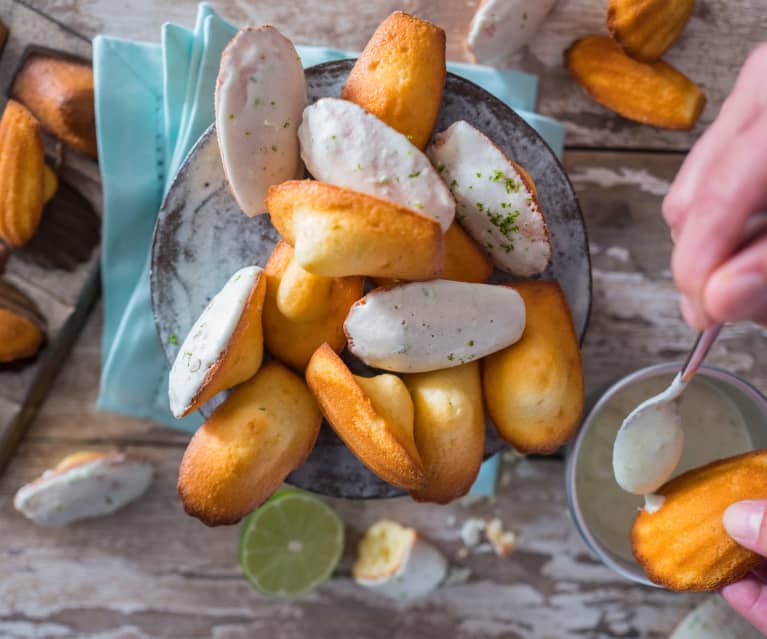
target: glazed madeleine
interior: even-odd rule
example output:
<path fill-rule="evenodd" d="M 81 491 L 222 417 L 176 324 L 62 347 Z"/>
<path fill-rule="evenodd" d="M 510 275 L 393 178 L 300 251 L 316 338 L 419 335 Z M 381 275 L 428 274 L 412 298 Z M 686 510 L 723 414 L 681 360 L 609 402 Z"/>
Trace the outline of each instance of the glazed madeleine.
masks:
<path fill-rule="evenodd" d="M 261 267 L 251 266 L 239 270 L 214 297 L 195 323 L 180 348 L 170 372 L 169 383 L 170 410 L 177 419 L 189 414 L 218 393 L 250 378 L 256 373 L 261 365 L 263 354 L 262 312 L 266 288 L 266 278 Z"/>
<path fill-rule="evenodd" d="M 440 107 L 443 87 L 446 75 L 445 50 L 445 32 L 438 26 L 397 10 L 379 25 L 352 69 L 342 90 L 341 97 L 357 104 L 412 140 L 413 144 L 421 149 L 425 148 L 433 130 Z"/>
<path fill-rule="evenodd" d="M 584 401 L 584 380 L 578 342 L 567 302 L 557 282 L 533 281 L 515 283 L 513 287 L 524 300 L 527 316 L 525 330 L 520 340 L 508 348 L 495 353 L 483 360 L 483 390 L 488 412 L 500 436 L 521 453 L 552 453 L 571 439 L 576 432 Z"/>
<path fill-rule="evenodd" d="M 423 486 L 425 479 L 423 464 L 415 443 L 413 431 L 414 410 L 412 400 L 402 380 L 393 375 L 385 374 L 367 378 L 354 375 L 329 345 L 323 344 L 313 355 L 306 369 L 306 380 L 318 402 L 323 414 L 335 431 L 361 462 L 380 478 L 405 490 L 414 490 Z"/>
<path fill-rule="evenodd" d="M 272 223 L 295 251 L 294 256 L 297 263 L 308 272 L 329 277 L 341 277 L 359 275 L 410 280 L 428 280 L 440 275 L 443 263 L 443 234 L 438 222 L 413 210 L 367 194 L 316 181 L 288 181 L 270 189 L 267 202 Z"/>
<path fill-rule="evenodd" d="M 320 181 L 351 189 L 391 201 L 436 219 L 445 232 L 452 222 L 455 212 L 455 203 L 448 189 L 425 154 L 400 133 L 352 102 L 334 98 L 323 98 L 305 109 L 299 132 L 302 158 L 313 177 Z"/>
<path fill-rule="evenodd" d="M 479 362 L 474 361 L 458 367 L 430 372 L 404 375 L 404 381 L 411 395 L 414 406 L 414 430 L 416 445 L 424 465 L 426 481 L 423 487 L 410 493 L 416 501 L 445 504 L 466 494 L 476 479 L 483 457 L 485 437 L 485 422 Z"/>
<path fill-rule="evenodd" d="M 266 25 L 256 28 L 250 27 L 242 28 L 227 46 L 222 55 L 216 87 L 215 102 L 216 130 L 224 168 L 233 196 L 244 213 L 251 217 L 266 212 L 265 200 L 269 186 L 301 176 L 302 170 L 296 133 L 306 101 L 306 88 L 303 68 L 293 44 L 274 27 Z"/>
<path fill-rule="evenodd" d="M 391 288 L 373 290 L 353 305 L 344 324 L 350 351 L 368 365 L 390 371 L 411 373 L 439 370 L 465 364 L 507 347 L 519 339 L 525 327 L 525 305 L 520 296 L 510 287 L 443 280 L 402 284 Z"/>
<path fill-rule="evenodd" d="M 742 500 L 767 500 L 767 450 L 762 450 L 717 461 L 689 471 L 671 480 L 657 491 L 663 503 L 653 514 L 645 510 L 639 512 L 632 529 L 632 544 L 634 556 L 654 583 L 674 591 L 700 591 L 717 590 L 741 578 L 764 561 L 763 557 L 737 544 L 727 533 L 723 524 L 724 513 L 729 505 Z"/>
<path fill-rule="evenodd" d="M 569 72 L 595 101 L 628 119 L 664 128 L 689 130 L 693 128 L 703 110 L 706 100 L 702 90 L 683 74 L 670 65 L 660 60 L 646 63 L 635 60 L 628 56 L 614 40 L 607 36 L 591 35 L 575 41 L 565 53 L 565 65 Z"/>
<path fill-rule="evenodd" d="M 321 416 L 316 403 L 303 379 L 278 362 L 272 361 L 265 364 L 253 378 L 238 387 L 216 410 L 192 438 L 186 450 L 179 470 L 178 489 L 185 511 L 209 526 L 233 524 L 267 500 L 292 470 L 302 465 L 312 449 L 319 431 Z"/>
<path fill-rule="evenodd" d="M 518 276 L 532 276 L 545 270 L 551 258 L 551 245 L 547 227 L 534 185 L 525 171 L 510 159 L 485 135 L 465 121 L 458 121 L 436 136 L 428 150 L 428 154 L 443 179 L 450 187 L 456 202 L 456 218 L 469 234 L 484 250 L 498 268 Z"/>
<path fill-rule="evenodd" d="M 304 370 L 313 352 L 325 341 L 337 352 L 341 352 L 346 344 L 343 323 L 351 305 L 362 296 L 364 277 L 331 278 L 312 274 L 302 269 L 293 258 L 293 248 L 282 239 L 276 246 L 264 269 L 267 285 L 263 313 L 264 344 L 271 354 L 297 370 Z"/>
<path fill-rule="evenodd" d="M 621 46 L 628 55 L 638 60 L 649 62 L 659 59 L 683 31 L 695 7 L 695 0 L 609 0 L 606 20 L 608 29 L 611 35 Z"/>
<path fill-rule="evenodd" d="M 32 521 L 42 526 L 60 526 L 84 519 L 109 515 L 144 494 L 151 483 L 154 473 L 153 465 L 118 452 L 82 451 L 66 457 L 51 470 L 45 472 L 41 477 L 19 489 L 14 498 L 14 507 Z"/>
<path fill-rule="evenodd" d="M 476 61 L 485 64 L 493 64 L 514 53 L 532 41 L 541 25 L 555 4 L 557 0 L 482 0 L 472 20 L 467 41 L 467 48 Z"/>

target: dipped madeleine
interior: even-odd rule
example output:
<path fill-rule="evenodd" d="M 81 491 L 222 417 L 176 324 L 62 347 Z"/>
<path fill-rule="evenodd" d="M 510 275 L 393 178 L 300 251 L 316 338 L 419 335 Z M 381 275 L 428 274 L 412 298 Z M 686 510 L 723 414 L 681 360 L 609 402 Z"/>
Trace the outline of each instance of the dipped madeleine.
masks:
<path fill-rule="evenodd" d="M 646 63 L 635 60 L 628 56 L 614 40 L 607 36 L 592 35 L 576 40 L 565 53 L 565 66 L 571 74 L 593 99 L 604 106 L 631 120 L 664 128 L 688 130 L 694 126 L 703 110 L 706 100 L 702 90 L 683 74 L 670 65 L 660 60 Z"/>
<path fill-rule="evenodd" d="M 302 169 L 296 133 L 306 101 L 306 88 L 304 72 L 293 43 L 269 24 L 257 28 L 247 27 L 240 30 L 227 46 L 221 57 L 215 95 L 215 111 L 216 129 L 223 167 L 233 195 L 241 209 L 248 217 L 266 213 L 265 200 L 269 186 L 300 176 Z"/>
<path fill-rule="evenodd" d="M 475 361 L 453 368 L 430 372 L 404 375 L 404 380 L 414 404 L 414 430 L 416 446 L 423 462 L 426 478 L 425 486 L 410 493 L 416 501 L 445 504 L 466 494 L 476 479 L 483 457 L 485 434 L 485 421 L 479 363 Z"/>
<path fill-rule="evenodd" d="M 486 252 L 498 268 L 518 276 L 532 276 L 545 270 L 551 258 L 551 244 L 547 226 L 534 185 L 528 174 L 480 131 L 462 119 L 436 135 L 428 150 L 428 154 L 443 179 L 450 187 L 456 202 L 456 217 L 467 232 Z"/>
<path fill-rule="evenodd" d="M 422 149 L 426 146 L 433 130 L 440 107 L 446 74 L 445 33 L 440 27 L 400 11 L 395 11 L 379 25 L 352 69 L 342 90 L 341 97 L 358 104 L 403 134 L 411 137 L 413 144 Z"/>
<path fill-rule="evenodd" d="M 606 19 L 607 26 L 611 35 L 632 58 L 643 61 L 653 61 L 659 58 L 683 31 L 694 9 L 695 0 L 643 0 L 639 2 L 635 0 L 609 0 Z"/>
<path fill-rule="evenodd" d="M 218 393 L 252 377 L 260 367 L 263 355 L 262 312 L 266 288 L 266 280 L 260 267 L 250 266 L 239 270 L 214 297 L 195 323 L 180 348 L 170 372 L 169 381 L 169 395 L 171 412 L 177 419 L 186 416 Z"/>
<path fill-rule="evenodd" d="M 193 436 L 186 450 L 179 470 L 178 491 L 186 512 L 210 526 L 233 524 L 267 500 L 282 483 L 288 474 L 303 463 L 313 448 L 321 422 L 321 416 L 316 403 L 303 380 L 279 362 L 272 361 L 265 364 L 255 376 L 234 391 Z"/>
<path fill-rule="evenodd" d="M 320 406 L 322 413 L 339 436 L 364 465 L 383 480 L 406 490 L 414 490 L 423 486 L 425 479 L 424 467 L 415 443 L 413 430 L 414 420 L 413 403 L 406 387 L 400 378 L 389 374 L 368 378 L 353 375 L 346 365 L 328 344 L 322 344 L 313 355 L 306 369 L 306 380 Z"/>
<path fill-rule="evenodd" d="M 443 267 L 443 235 L 439 223 L 435 220 L 403 206 L 363 193 L 317 181 L 302 180 L 286 182 L 270 188 L 267 203 L 272 223 L 295 251 L 295 260 L 302 268 L 311 273 L 332 277 L 359 275 L 410 280 L 427 280 L 438 276 Z"/>
<path fill-rule="evenodd" d="M 453 221 L 455 213 L 455 200 L 427 156 L 402 134 L 352 102 L 335 98 L 322 98 L 304 110 L 302 123 L 298 131 L 302 157 L 308 170 L 315 179 L 378 197 L 412 209 L 437 220 L 444 233 Z"/>
<path fill-rule="evenodd" d="M 350 352 L 370 366 L 396 372 L 415 373 L 451 368 L 480 358 L 507 347 L 519 339 L 525 327 L 525 306 L 521 297 L 510 287 L 487 284 L 467 283 L 440 279 L 427 282 L 413 282 L 371 291 L 352 306 L 344 325 Z"/>
<path fill-rule="evenodd" d="M 584 382 L 579 347 L 567 302 L 557 282 L 534 281 L 516 283 L 512 286 L 521 296 L 525 303 L 527 318 L 525 330 L 520 340 L 508 348 L 487 357 L 483 362 L 483 390 L 488 412 L 502 438 L 522 453 L 551 453 L 570 440 L 576 431 L 584 400 Z"/>
<path fill-rule="evenodd" d="M 301 268 L 293 258 L 293 248 L 282 239 L 276 246 L 264 269 L 267 282 L 263 313 L 264 344 L 274 356 L 297 370 L 303 370 L 314 352 L 322 343 L 327 342 L 336 352 L 340 352 L 346 345 L 343 323 L 351 305 L 362 295 L 364 277 L 330 278 L 309 273 Z"/>
<path fill-rule="evenodd" d="M 663 499 L 661 506 L 653 513 L 641 509 L 634 522 L 631 535 L 633 554 L 653 582 L 674 591 L 705 591 L 718 589 L 739 579 L 764 561 L 763 557 L 737 544 L 726 532 L 723 522 L 724 513 L 729 505 L 742 500 L 767 499 L 767 450 L 761 450 L 717 461 L 689 471 L 673 479 L 656 491 Z"/>

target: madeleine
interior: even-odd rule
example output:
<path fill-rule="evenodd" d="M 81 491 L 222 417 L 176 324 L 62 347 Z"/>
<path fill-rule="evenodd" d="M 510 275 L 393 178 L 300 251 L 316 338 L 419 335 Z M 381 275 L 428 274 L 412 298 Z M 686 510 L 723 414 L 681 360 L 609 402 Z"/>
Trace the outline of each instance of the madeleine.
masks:
<path fill-rule="evenodd" d="M 584 402 L 584 381 L 578 342 L 566 300 L 557 282 L 534 281 L 517 283 L 513 285 L 524 301 L 527 314 L 526 328 L 520 340 L 508 348 L 487 357 L 483 362 L 483 388 L 487 409 L 501 437 L 521 453 L 551 453 L 569 441 L 576 432 Z"/>

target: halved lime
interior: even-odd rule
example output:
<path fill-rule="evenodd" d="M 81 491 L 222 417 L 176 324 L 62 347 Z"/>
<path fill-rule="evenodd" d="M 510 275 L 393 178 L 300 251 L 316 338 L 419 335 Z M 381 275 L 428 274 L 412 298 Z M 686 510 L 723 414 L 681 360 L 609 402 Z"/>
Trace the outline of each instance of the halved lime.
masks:
<path fill-rule="evenodd" d="M 335 512 L 320 500 L 304 493 L 289 490 L 280 492 L 246 519 L 243 524 L 240 541 L 240 564 L 245 574 L 254 586 L 265 594 L 283 596 L 295 596 L 309 591 L 329 578 L 342 555 L 344 544 L 344 524 Z"/>

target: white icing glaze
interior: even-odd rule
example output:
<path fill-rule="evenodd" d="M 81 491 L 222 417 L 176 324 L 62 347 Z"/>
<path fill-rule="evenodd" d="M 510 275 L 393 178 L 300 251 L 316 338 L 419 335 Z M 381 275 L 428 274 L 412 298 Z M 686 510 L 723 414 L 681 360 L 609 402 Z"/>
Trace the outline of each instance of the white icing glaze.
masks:
<path fill-rule="evenodd" d="M 296 132 L 306 101 L 306 87 L 303 69 L 293 44 L 272 26 L 241 29 L 223 52 L 219 72 L 215 99 L 216 127 L 223 165 L 233 194 L 242 210 L 251 216 L 266 212 L 264 201 L 268 187 L 299 176 L 301 168 Z"/>
<path fill-rule="evenodd" d="M 20 488 L 14 499 L 15 508 L 35 523 L 45 526 L 60 526 L 79 520 L 107 515 L 112 513 L 144 493 L 151 483 L 154 471 L 152 465 L 144 461 L 131 459 L 121 454 L 108 454 L 103 457 L 86 462 L 63 471 L 46 471 L 41 478 Z"/>
<path fill-rule="evenodd" d="M 521 337 L 525 324 L 525 305 L 519 294 L 510 287 L 441 280 L 405 284 L 386 290 L 373 291 L 352 306 L 344 325 L 351 352 L 369 365 L 396 372 L 419 372 L 449 368 L 480 358 L 509 346 Z"/>
<path fill-rule="evenodd" d="M 426 595 L 435 590 L 446 578 L 448 565 L 444 556 L 430 544 L 416 536 L 415 542 L 407 555 L 393 575 L 377 579 L 367 579 L 361 578 L 355 579 L 358 583 L 388 597 L 405 601 Z"/>
<path fill-rule="evenodd" d="M 427 152 L 446 184 L 450 187 L 456 202 L 456 218 L 477 243 L 486 251 L 498 268 L 516 275 L 529 276 L 542 272 L 548 265 L 551 255 L 551 247 L 543 215 L 519 173 L 510 160 L 482 133 L 464 121 L 458 121 L 436 136 Z"/>
<path fill-rule="evenodd" d="M 513 53 L 531 42 L 546 17 L 556 3 L 556 0 L 483 0 L 472 20 L 467 42 L 469 50 L 474 56 L 476 61 L 486 64 L 496 62 Z"/>
<path fill-rule="evenodd" d="M 677 377 L 664 392 L 645 401 L 627 416 L 617 435 L 613 451 L 613 469 L 617 483 L 626 491 L 641 495 L 651 493 L 664 484 L 672 475 L 680 460 L 684 444 L 684 434 L 680 412 L 674 400 L 679 396 L 686 385 Z"/>
<path fill-rule="evenodd" d="M 644 495 L 645 502 L 644 503 L 644 510 L 651 514 L 653 514 L 661 508 L 665 502 L 665 497 L 661 495 L 653 493 Z"/>
<path fill-rule="evenodd" d="M 181 416 L 192 403 L 212 367 L 219 359 L 229 343 L 231 337 L 239 322 L 247 301 L 264 270 L 257 266 L 250 266 L 239 270 L 232 276 L 219 293 L 215 295 L 193 326 L 180 348 L 170 372 L 169 385 L 169 395 L 171 412 L 177 417 Z"/>
<path fill-rule="evenodd" d="M 437 220 L 445 232 L 453 220 L 456 208 L 453 198 L 426 156 L 403 135 L 354 103 L 336 98 L 323 98 L 305 109 L 298 132 L 302 157 L 310 173 L 318 180 L 363 192 L 401 204 Z"/>

